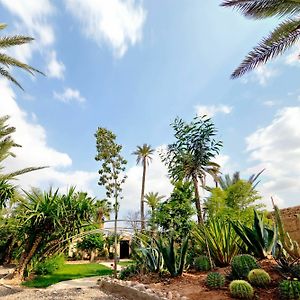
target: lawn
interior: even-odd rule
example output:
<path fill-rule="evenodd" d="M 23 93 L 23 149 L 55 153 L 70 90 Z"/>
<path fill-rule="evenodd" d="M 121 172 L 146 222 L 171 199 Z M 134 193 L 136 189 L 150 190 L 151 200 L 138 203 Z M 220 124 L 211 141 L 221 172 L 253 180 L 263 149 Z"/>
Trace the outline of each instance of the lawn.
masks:
<path fill-rule="evenodd" d="M 25 281 L 23 285 L 28 287 L 45 288 L 53 284 L 57 283 L 61 281 L 74 279 L 86 277 L 98 276 L 109 275 L 113 273 L 111 269 L 100 264 L 64 264 L 61 268 L 50 275 L 44 275 L 38 276 L 31 280 Z"/>
<path fill-rule="evenodd" d="M 134 263 L 134 261 L 130 260 L 126 261 L 119 261 L 118 264 L 119 265 L 123 267 L 126 267 Z"/>

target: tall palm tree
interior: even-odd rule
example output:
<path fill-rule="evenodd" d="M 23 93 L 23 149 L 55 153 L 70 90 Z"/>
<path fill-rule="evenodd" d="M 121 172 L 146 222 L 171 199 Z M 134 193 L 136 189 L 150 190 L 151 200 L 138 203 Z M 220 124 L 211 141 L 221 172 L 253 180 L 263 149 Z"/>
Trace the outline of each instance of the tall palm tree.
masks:
<path fill-rule="evenodd" d="M 146 175 L 146 171 L 147 167 L 152 160 L 152 156 L 155 150 L 151 148 L 151 146 L 147 144 L 143 144 L 143 146 L 137 146 L 137 149 L 132 154 L 137 156 L 137 164 L 141 163 L 143 167 L 142 184 L 141 193 L 140 204 L 141 224 L 142 231 L 145 227 L 144 205 L 145 184 Z"/>
<path fill-rule="evenodd" d="M 153 192 L 150 192 L 145 195 L 145 201 L 149 206 L 151 208 L 152 214 L 155 209 L 156 209 L 158 205 L 165 196 L 161 195 L 160 196 L 158 192 L 155 193 Z"/>
<path fill-rule="evenodd" d="M 276 28 L 253 49 L 246 57 L 237 69 L 232 73 L 231 77 L 236 78 L 241 76 L 260 65 L 265 63 L 271 59 L 283 53 L 297 42 L 300 36 L 300 21 L 299 17 L 300 11 L 300 2 L 297 0 L 223 0 L 222 6 L 235 8 L 248 18 L 261 19 L 272 17 L 285 18 L 285 20 Z"/>
<path fill-rule="evenodd" d="M 23 89 L 19 82 L 12 76 L 9 70 L 9 67 L 17 67 L 24 70 L 28 72 L 32 75 L 34 75 L 34 73 L 38 73 L 43 74 L 43 73 L 27 64 L 23 63 L 16 59 L 10 56 L 3 52 L 0 52 L 0 75 L 1 75 L 18 86 L 19 88 Z M 24 44 L 31 42 L 33 38 L 21 35 L 16 35 L 12 36 L 4 36 L 0 37 L 0 50 L 5 50 L 8 48 Z M 6 24 L 0 23 L 0 30 L 4 30 L 7 26 Z"/>
<path fill-rule="evenodd" d="M 104 199 L 100 200 L 96 200 L 95 204 L 96 212 L 96 221 L 98 225 L 99 223 L 99 228 L 102 229 L 104 224 L 104 218 L 108 219 L 110 218 L 110 214 L 112 210 L 111 208 L 111 204 L 107 199 Z"/>

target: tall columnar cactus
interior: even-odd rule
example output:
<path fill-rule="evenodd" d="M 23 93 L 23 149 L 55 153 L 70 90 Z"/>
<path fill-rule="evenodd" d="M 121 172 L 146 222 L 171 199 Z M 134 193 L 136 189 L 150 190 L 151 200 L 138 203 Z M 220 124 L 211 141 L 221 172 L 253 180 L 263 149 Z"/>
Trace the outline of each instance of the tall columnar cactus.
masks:
<path fill-rule="evenodd" d="M 258 269 L 260 267 L 259 266 L 257 262 L 253 256 L 245 254 L 246 255 L 241 255 L 235 256 L 232 260 L 231 264 L 232 274 L 235 278 L 237 278 L 241 279 L 246 278 L 250 271 L 254 269 Z"/>
<path fill-rule="evenodd" d="M 254 291 L 252 287 L 247 281 L 243 280 L 235 280 L 231 282 L 229 287 L 231 296 L 235 298 L 242 299 L 252 299 L 254 295 Z"/>
<path fill-rule="evenodd" d="M 208 271 L 212 268 L 208 257 L 204 255 L 201 255 L 196 258 L 195 257 L 194 265 L 196 270 L 199 271 Z"/>
<path fill-rule="evenodd" d="M 280 299 L 285 300 L 299 300 L 300 298 L 300 282 L 296 279 L 292 280 L 283 280 L 279 285 Z"/>
<path fill-rule="evenodd" d="M 207 276 L 206 280 L 206 284 L 209 288 L 216 289 L 223 287 L 225 283 L 225 276 L 217 272 L 210 272 Z"/>
<path fill-rule="evenodd" d="M 262 269 L 254 269 L 250 271 L 248 275 L 248 279 L 251 284 L 258 287 L 265 287 L 269 285 L 271 281 L 270 275 L 265 271 Z"/>

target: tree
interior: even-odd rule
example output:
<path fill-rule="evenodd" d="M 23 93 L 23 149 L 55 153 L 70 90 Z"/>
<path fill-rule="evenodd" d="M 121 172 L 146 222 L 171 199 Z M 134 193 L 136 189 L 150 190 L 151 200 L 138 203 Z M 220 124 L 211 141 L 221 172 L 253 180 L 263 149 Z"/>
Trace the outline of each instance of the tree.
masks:
<path fill-rule="evenodd" d="M 0 52 L 0 75 L 12 82 L 16 85 L 23 90 L 23 89 L 19 82 L 13 77 L 9 71 L 9 67 L 17 67 L 24 70 L 28 72 L 32 75 L 34 75 L 34 73 L 38 73 L 43 74 L 43 73 L 36 69 L 8 55 L 4 52 Z M 0 37 L 0 50 L 5 50 L 11 47 L 26 44 L 34 40 L 33 38 L 21 35 L 16 35 L 12 36 L 4 36 Z M 7 26 L 6 24 L 0 23 L 0 30 L 4 30 Z"/>
<path fill-rule="evenodd" d="M 119 199 L 122 199 L 121 195 L 122 191 L 122 185 L 125 181 L 126 177 L 124 173 L 127 162 L 121 155 L 122 146 L 116 143 L 116 135 L 112 132 L 104 128 L 98 127 L 96 134 L 95 133 L 96 141 L 97 154 L 94 160 L 101 162 L 101 167 L 99 171 L 100 176 L 98 184 L 105 187 L 106 191 L 106 195 L 108 199 L 114 199 L 114 203 L 113 207 L 115 215 L 114 224 L 115 243 L 114 254 L 114 275 L 117 276 L 117 223 L 119 207 Z"/>
<path fill-rule="evenodd" d="M 300 8 L 300 2 L 297 0 L 249 0 L 223 0 L 222 6 L 235 8 L 248 18 L 261 19 L 273 17 L 286 18 L 280 25 L 271 32 L 268 37 L 264 38 L 246 57 L 237 69 L 232 73 L 231 77 L 236 78 L 242 76 L 249 71 L 283 53 L 292 46 L 299 40 L 300 32 L 300 22 L 299 18 Z"/>
<path fill-rule="evenodd" d="M 162 159 L 168 168 L 169 176 L 176 181 L 185 179 L 188 180 L 192 180 L 194 187 L 196 210 L 199 224 L 203 223 L 203 219 L 200 199 L 199 186 L 199 180 L 202 186 L 206 186 L 206 179 L 207 173 L 216 179 L 220 166 L 216 163 L 212 161 L 219 152 L 223 142 L 214 140 L 217 131 L 210 118 L 204 117 L 195 117 L 191 123 L 185 123 L 182 119 L 178 118 L 171 124 L 175 132 L 174 134 L 176 141 L 168 146 L 166 152 L 161 154 Z"/>
<path fill-rule="evenodd" d="M 145 201 L 149 206 L 151 209 L 152 214 L 156 208 L 157 208 L 161 201 L 165 196 L 159 195 L 159 193 L 158 192 L 154 193 L 155 192 L 150 192 L 146 194 L 145 197 L 146 200 Z"/>
<path fill-rule="evenodd" d="M 143 168 L 142 183 L 141 194 L 140 205 L 141 225 L 141 229 L 143 230 L 145 229 L 145 225 L 144 204 L 145 185 L 146 173 L 146 169 L 152 159 L 151 154 L 152 156 L 154 152 L 154 148 L 153 150 L 150 145 L 144 144 L 142 145 L 144 146 L 137 146 L 137 150 L 132 153 L 137 156 L 137 164 L 143 163 L 142 164 Z"/>
<path fill-rule="evenodd" d="M 105 218 L 109 219 L 110 218 L 111 208 L 111 204 L 107 199 L 103 199 L 101 200 L 97 200 L 95 204 L 96 211 L 95 222 L 99 224 L 99 228 L 103 228 Z"/>

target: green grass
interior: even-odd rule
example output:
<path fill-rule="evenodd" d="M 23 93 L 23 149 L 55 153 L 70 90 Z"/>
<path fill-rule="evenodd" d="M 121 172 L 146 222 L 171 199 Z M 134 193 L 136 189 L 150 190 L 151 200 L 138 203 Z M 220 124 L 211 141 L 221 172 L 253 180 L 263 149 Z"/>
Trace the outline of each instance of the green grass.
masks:
<path fill-rule="evenodd" d="M 130 260 L 128 261 L 122 261 L 118 262 L 118 266 L 119 265 L 124 267 L 134 264 L 134 261 Z"/>
<path fill-rule="evenodd" d="M 51 285 L 62 281 L 80 278 L 86 277 L 99 276 L 108 275 L 112 274 L 112 270 L 100 264 L 64 264 L 61 268 L 50 275 L 44 275 L 38 276 L 31 280 L 25 281 L 23 285 L 28 287 L 45 288 Z"/>

